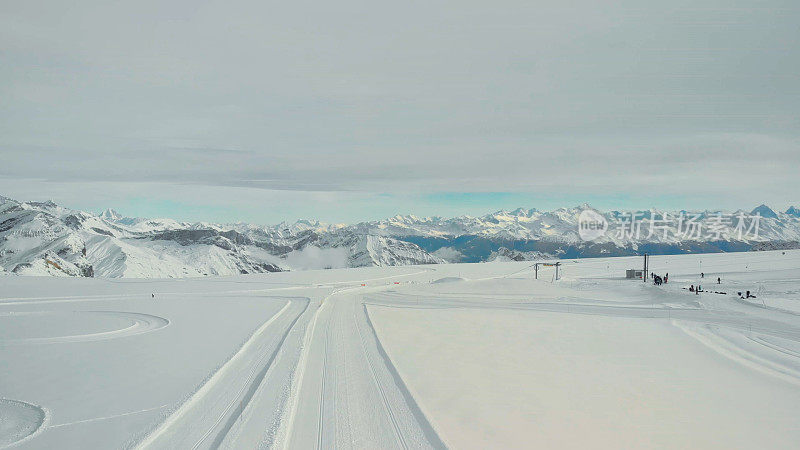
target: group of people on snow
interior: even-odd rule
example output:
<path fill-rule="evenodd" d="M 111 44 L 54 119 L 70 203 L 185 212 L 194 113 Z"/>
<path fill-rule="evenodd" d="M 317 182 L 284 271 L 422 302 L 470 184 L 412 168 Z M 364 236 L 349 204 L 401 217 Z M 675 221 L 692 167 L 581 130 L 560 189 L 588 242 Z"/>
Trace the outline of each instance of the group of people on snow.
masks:
<path fill-rule="evenodd" d="M 698 284 L 696 288 L 694 285 L 690 285 L 689 291 L 698 294 L 703 291 L 701 285 Z M 717 283 L 721 285 L 721 277 L 717 277 Z M 701 278 L 704 278 L 704 273 L 701 272 Z M 721 293 L 719 292 L 714 292 L 717 293 Z"/>
<path fill-rule="evenodd" d="M 665 284 L 668 282 L 668 278 L 669 274 L 667 272 L 663 278 L 661 276 L 654 274 L 656 273 L 651 273 L 651 278 L 652 278 L 655 285 L 660 285 Z"/>

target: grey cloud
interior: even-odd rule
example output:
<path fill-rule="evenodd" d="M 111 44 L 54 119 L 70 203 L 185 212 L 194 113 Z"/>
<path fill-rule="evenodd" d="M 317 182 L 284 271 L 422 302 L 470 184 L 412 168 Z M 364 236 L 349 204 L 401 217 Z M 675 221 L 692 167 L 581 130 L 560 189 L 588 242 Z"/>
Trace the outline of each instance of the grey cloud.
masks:
<path fill-rule="evenodd" d="M 57 183 L 81 181 L 191 184 L 269 190 L 381 192 L 470 191 L 560 191 L 617 195 L 646 188 L 677 195 L 748 196 L 752 190 L 798 193 L 800 182 L 790 168 L 800 164 L 800 29 L 800 9 L 791 1 L 712 1 L 640 2 L 551 1 L 539 2 L 347 2 L 188 1 L 68 4 L 49 1 L 15 2 L 0 6 L 0 175 L 8 179 L 42 179 Z"/>

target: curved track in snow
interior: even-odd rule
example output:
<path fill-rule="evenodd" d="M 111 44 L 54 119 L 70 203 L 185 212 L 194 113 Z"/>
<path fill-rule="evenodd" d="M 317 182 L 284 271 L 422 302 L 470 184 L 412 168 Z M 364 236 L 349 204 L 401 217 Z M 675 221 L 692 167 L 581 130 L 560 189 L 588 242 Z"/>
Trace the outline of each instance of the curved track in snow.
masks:
<path fill-rule="evenodd" d="M 20 443 L 32 437 L 41 430 L 47 416 L 44 410 L 40 407 L 23 401 L 0 398 L 0 448 L 5 448 L 12 445 Z"/>
<path fill-rule="evenodd" d="M 0 313 L 0 320 L 13 322 L 15 319 L 33 321 L 35 322 L 37 318 L 48 319 L 54 319 L 58 322 L 65 323 L 76 318 L 89 319 L 98 326 L 102 327 L 104 321 L 123 325 L 119 328 L 101 331 L 75 334 L 7 339 L 0 338 L 0 343 L 7 345 L 67 343 L 95 341 L 120 338 L 151 332 L 168 326 L 170 321 L 165 318 L 149 314 L 119 311 L 77 311 L 69 312 L 47 311 L 37 311 L 35 312 L 14 312 Z"/>

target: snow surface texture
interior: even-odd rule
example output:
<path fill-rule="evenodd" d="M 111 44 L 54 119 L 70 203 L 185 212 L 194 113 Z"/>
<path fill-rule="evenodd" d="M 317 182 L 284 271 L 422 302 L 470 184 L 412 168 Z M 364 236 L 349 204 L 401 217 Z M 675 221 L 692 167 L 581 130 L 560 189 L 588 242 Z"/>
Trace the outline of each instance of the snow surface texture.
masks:
<path fill-rule="evenodd" d="M 552 268 L 540 268 L 537 280 L 528 261 L 327 270 L 171 280 L 126 280 L 38 277 L 3 277 L 0 286 L 0 447 L 29 448 L 714 448 L 797 448 L 800 428 L 800 250 L 661 256 L 651 258 L 651 270 L 670 279 L 662 286 L 623 278 L 625 269 L 640 267 L 641 257 L 563 260 L 562 279 L 555 281 Z M 742 300 L 736 293 L 749 290 L 757 297 Z M 702 284 L 699 296 L 684 288 Z"/>
<path fill-rule="evenodd" d="M 578 237 L 578 217 L 589 205 L 549 212 L 530 210 L 501 211 L 476 218 L 464 216 L 454 218 L 397 216 L 384 220 L 348 225 L 331 225 L 307 220 L 267 227 L 242 224 L 183 223 L 170 219 L 126 218 L 110 209 L 99 215 L 67 209 L 50 202 L 20 202 L 0 196 L 0 276 L 8 274 L 127 278 L 176 278 L 313 269 L 430 264 L 449 262 L 518 261 L 548 258 L 568 258 L 635 255 L 645 251 L 654 254 L 704 253 L 726 251 L 768 250 L 800 247 L 800 218 L 793 207 L 785 213 L 777 213 L 763 205 L 753 210 L 762 216 L 757 240 L 748 235 L 740 240 L 731 223 L 718 238 L 703 236 L 690 239 L 680 235 L 660 233 L 621 238 L 612 233 L 589 243 Z M 608 221 L 621 217 L 623 213 L 612 211 L 604 215 Z M 701 217 L 713 217 L 715 212 L 699 212 Z"/>
<path fill-rule="evenodd" d="M 46 416 L 44 411 L 39 407 L 24 402 L 5 399 L 0 399 L 0 447 L 5 447 L 22 442 L 33 437 L 36 432 L 42 427 Z"/>

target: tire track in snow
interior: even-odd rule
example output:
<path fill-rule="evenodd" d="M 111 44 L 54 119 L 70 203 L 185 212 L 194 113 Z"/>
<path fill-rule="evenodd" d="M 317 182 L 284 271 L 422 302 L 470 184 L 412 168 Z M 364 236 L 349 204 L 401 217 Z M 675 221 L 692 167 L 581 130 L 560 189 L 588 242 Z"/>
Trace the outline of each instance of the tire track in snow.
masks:
<path fill-rule="evenodd" d="M 355 327 L 358 333 L 364 354 L 371 377 L 380 394 L 384 408 L 391 422 L 395 436 L 403 449 L 408 449 L 409 447 L 404 438 L 401 430 L 388 399 L 383 385 L 378 379 L 372 359 L 369 355 L 366 344 L 357 315 L 357 311 L 355 309 L 352 316 L 355 323 Z"/>
<path fill-rule="evenodd" d="M 370 317 L 366 304 L 362 303 L 363 314 L 378 351 L 388 371 L 394 380 L 395 384 L 402 395 L 414 418 L 421 428 L 427 440 L 433 447 L 443 449 L 448 447 L 441 438 L 416 401 L 400 375 L 382 344 L 378 336 Z"/>
<path fill-rule="evenodd" d="M 359 286 L 351 286 L 335 290 L 322 300 L 320 308 L 316 311 L 307 328 L 304 336 L 301 356 L 295 371 L 289 397 L 287 412 L 281 421 L 276 446 L 284 449 L 291 448 L 300 400 L 307 375 L 307 368 L 309 364 L 309 357 L 320 316 L 329 308 L 333 298 L 345 292 L 364 289 L 359 282 Z M 325 367 L 329 355 L 328 342 L 331 333 L 327 332 L 326 337 L 322 340 L 324 347 L 322 351 L 323 357 L 323 365 L 320 382 L 321 386 L 317 399 L 316 412 L 319 416 L 316 422 L 317 435 L 313 442 L 319 447 L 323 446 L 325 429 L 324 413 L 326 408 L 325 391 L 330 384 L 328 369 Z M 364 281 L 390 280 L 395 278 L 412 276 L 436 271 L 434 269 L 427 268 L 412 273 L 373 278 Z M 380 286 L 367 288 L 369 290 L 391 288 L 392 283 Z M 399 428 L 396 418 L 392 416 L 390 417 L 395 427 Z M 330 323 L 334 317 L 328 317 L 328 327 L 336 326 Z M 334 422 L 338 421 L 340 415 L 334 414 Z M 341 283 L 353 284 L 351 281 Z M 437 442 L 442 442 L 436 437 Z M 334 391 L 334 401 L 336 395 Z M 444 448 L 443 443 L 440 447 Z"/>
<path fill-rule="evenodd" d="M 319 396 L 319 414 L 317 432 L 317 448 L 323 448 L 324 411 L 325 403 L 325 399 L 326 381 L 328 373 L 327 360 L 328 362 L 328 352 L 330 341 L 331 320 L 329 320 L 326 329 L 325 349 L 323 355 L 323 361 L 321 379 L 321 386 Z"/>
<path fill-rule="evenodd" d="M 47 426 L 48 429 L 53 428 L 57 428 L 79 424 L 83 423 L 87 423 L 112 419 L 122 417 L 154 411 L 160 410 L 168 407 L 169 403 L 164 405 L 132 411 L 105 416 L 91 418 L 74 421 L 72 422 L 56 424 Z"/>
<path fill-rule="evenodd" d="M 221 444 L 227 434 L 242 414 L 246 407 L 249 403 L 274 362 L 277 355 L 290 333 L 298 321 L 309 307 L 310 300 L 301 312 L 295 318 L 291 323 L 281 338 L 274 350 L 269 357 L 266 363 L 255 379 L 249 379 L 247 384 L 248 389 L 244 397 L 238 402 L 238 406 L 232 415 L 230 415 L 227 423 L 220 431 L 212 444 L 211 448 L 218 448 Z M 201 439 L 194 448 L 198 448 L 202 441 Z"/>
<path fill-rule="evenodd" d="M 726 337 L 718 330 L 718 326 L 707 324 L 690 326 L 675 319 L 672 323 L 686 334 L 715 352 L 733 361 L 757 371 L 774 377 L 800 387 L 800 372 L 776 362 L 769 360 L 750 351 Z"/>
<path fill-rule="evenodd" d="M 262 336 L 266 336 L 266 331 L 289 310 L 293 302 L 292 300 L 287 300 L 285 305 L 275 314 L 261 325 L 228 361 L 212 374 L 195 393 L 153 431 L 146 436 L 136 447 L 141 448 L 150 448 L 160 445 L 166 448 L 174 447 L 169 435 L 176 429 L 182 426 L 186 427 L 190 430 L 195 423 L 180 425 L 187 420 L 195 422 L 187 417 L 192 413 L 199 414 L 203 413 L 203 401 L 212 395 L 219 389 L 224 389 L 224 381 L 229 377 L 237 378 L 233 372 L 235 367 L 244 364 Z M 236 395 L 225 407 L 224 412 L 230 411 L 231 405 L 240 400 Z M 214 426 L 221 422 L 223 415 L 218 416 Z M 210 434 L 207 429 L 200 441 Z M 238 393 L 241 394 L 245 388 L 241 388 Z M 309 307 L 307 302 L 305 308 Z"/>
<path fill-rule="evenodd" d="M 293 380 L 290 387 L 289 406 L 285 419 L 281 421 L 277 442 L 281 448 L 288 449 L 290 444 L 295 423 L 300 393 L 302 388 L 309 356 L 311 344 L 321 310 L 325 307 L 329 299 L 340 291 L 334 291 L 322 300 L 319 308 L 314 312 L 314 316 L 310 321 L 307 327 L 303 340 L 301 355 L 294 373 Z"/>
<path fill-rule="evenodd" d="M 495 309 L 592 315 L 615 317 L 672 319 L 727 326 L 740 329 L 747 329 L 760 333 L 800 342 L 800 328 L 781 322 L 769 319 L 754 317 L 734 312 L 685 307 L 679 308 L 597 304 L 586 303 L 550 302 L 508 302 L 486 301 L 459 301 L 454 299 L 431 296 L 426 297 L 423 303 L 419 303 L 413 297 L 384 294 L 380 297 L 370 297 L 365 304 L 391 308 L 426 309 Z"/>

